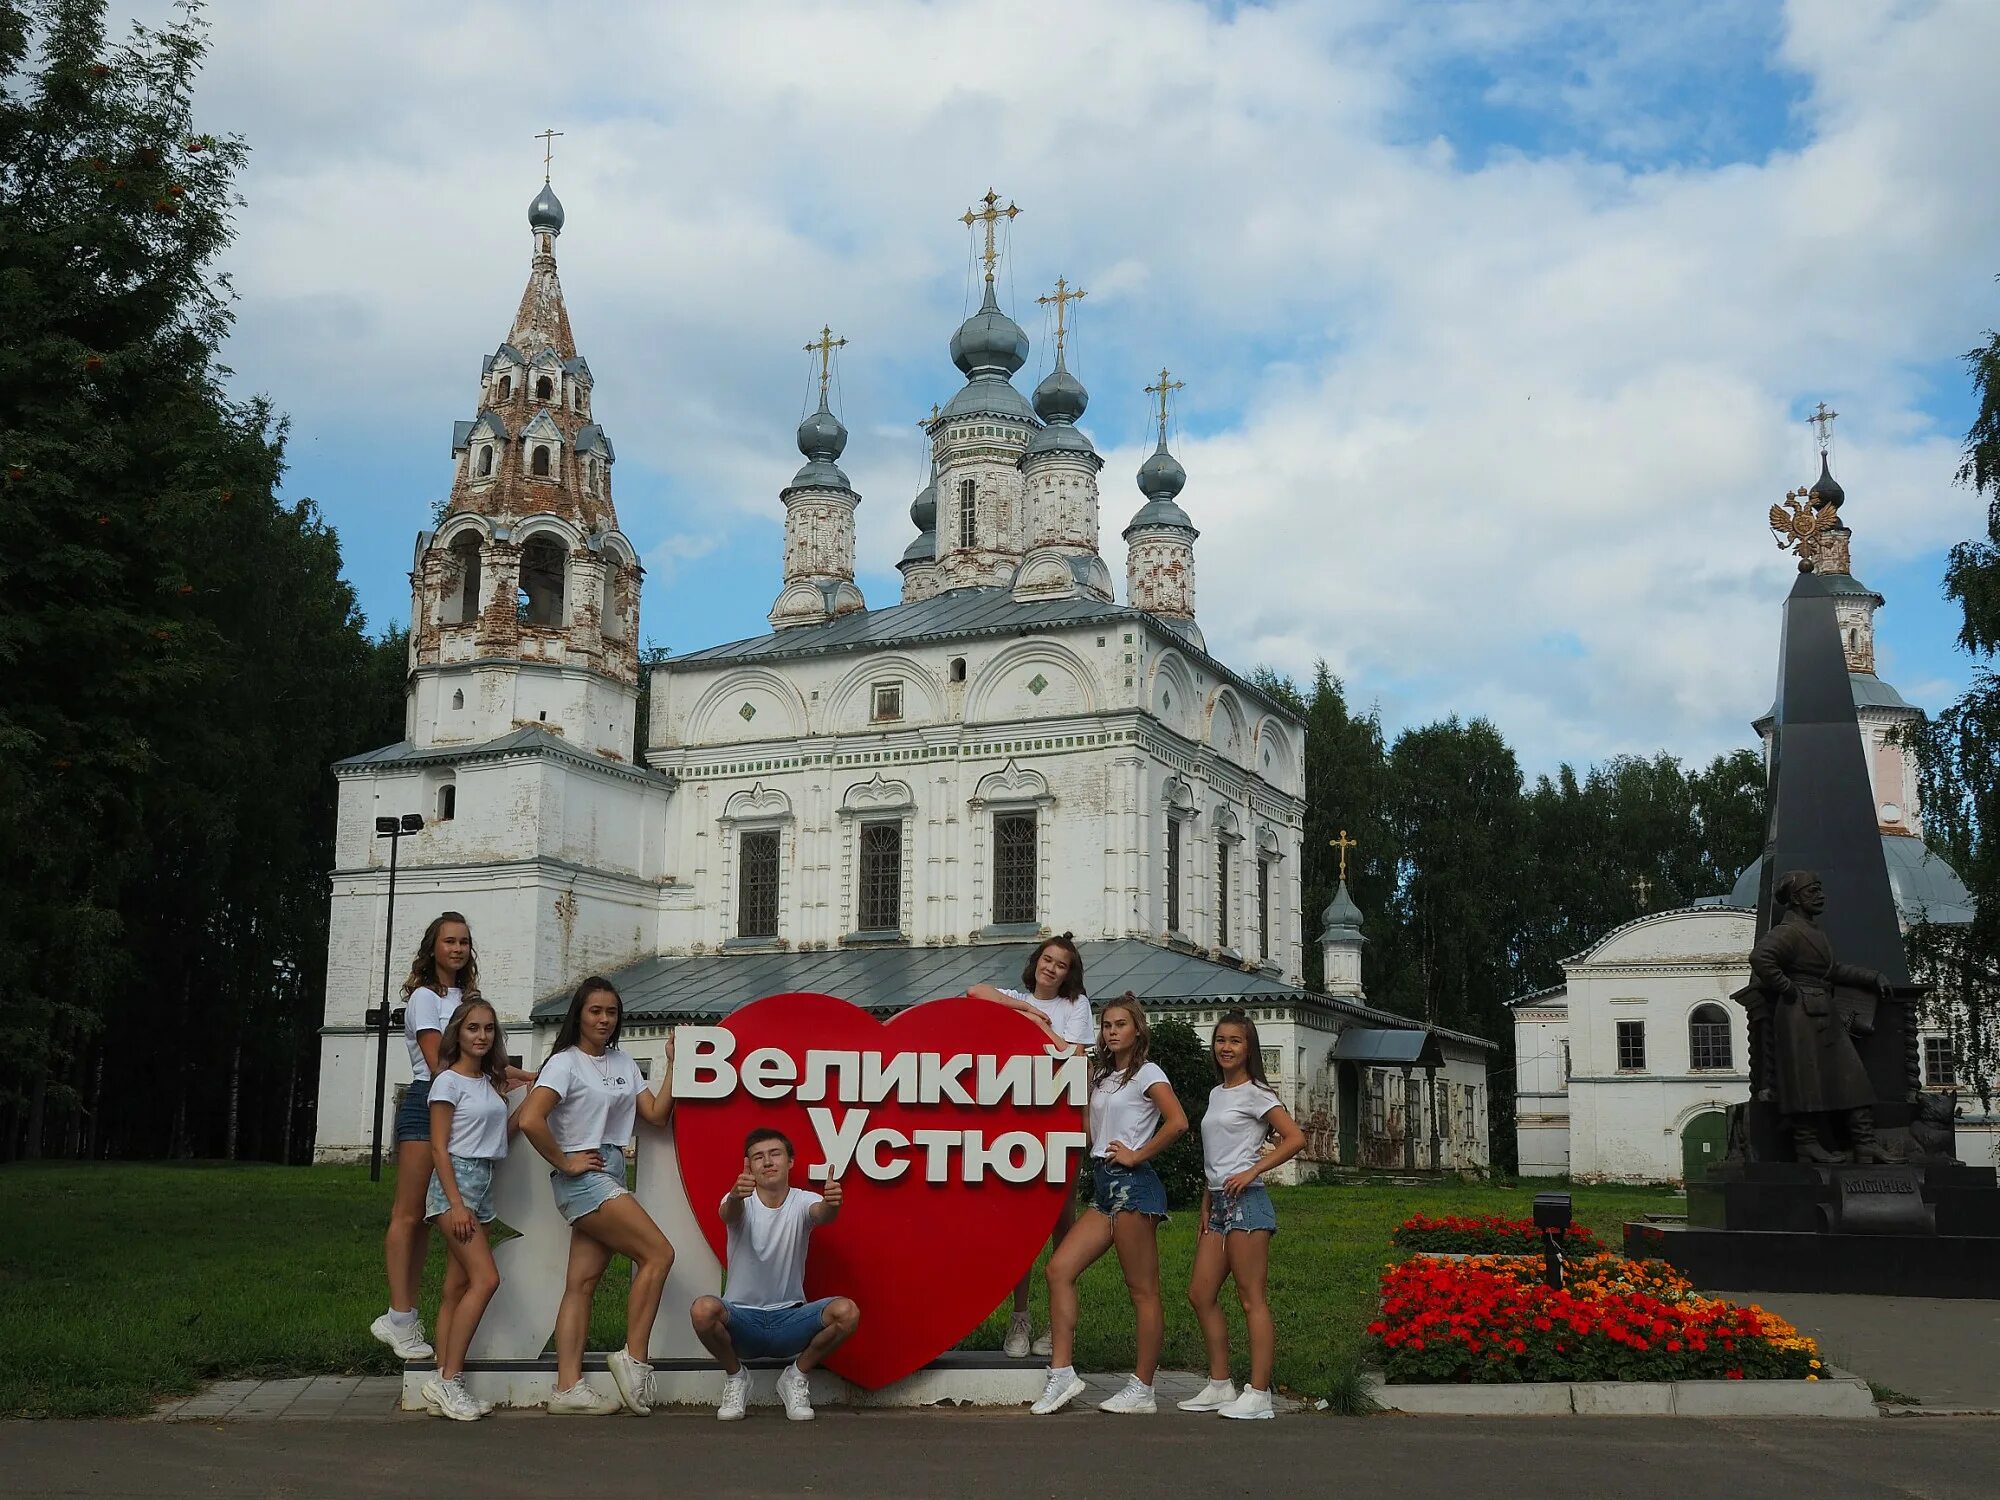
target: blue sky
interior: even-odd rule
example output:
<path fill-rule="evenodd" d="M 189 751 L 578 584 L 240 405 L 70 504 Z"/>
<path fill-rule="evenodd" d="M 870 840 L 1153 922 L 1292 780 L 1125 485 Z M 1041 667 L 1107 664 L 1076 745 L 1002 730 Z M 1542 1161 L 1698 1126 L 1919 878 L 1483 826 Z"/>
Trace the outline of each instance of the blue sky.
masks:
<path fill-rule="evenodd" d="M 1767 505 L 1817 471 L 1805 412 L 1829 401 L 1858 574 L 1891 599 L 1879 622 L 1883 670 L 1914 702 L 1938 708 L 1969 675 L 1938 587 L 1945 548 L 1977 527 L 1982 508 L 1950 479 L 1971 407 L 1957 356 L 2000 319 L 2000 114 L 1982 68 L 2000 49 L 2000 6 L 1837 0 L 1791 5 L 1529 3 L 1222 7 L 1116 0 L 1065 9 L 872 2 L 838 8 L 583 6 L 552 30 L 540 5 L 241 7 L 219 11 L 203 104 L 211 128 L 241 131 L 255 149 L 232 270 L 242 297 L 231 363 L 293 417 L 290 488 L 325 508 L 372 622 L 404 618 L 411 542 L 450 480 L 450 423 L 470 415 L 480 357 L 502 338 L 527 270 L 526 204 L 539 184 L 539 129 L 560 129 L 554 177 L 570 218 L 558 251 L 572 319 L 615 445 L 618 513 L 649 566 L 642 634 L 679 651 L 758 632 L 778 585 L 780 491 L 799 461 L 791 436 L 810 387 L 804 343 L 826 321 L 851 340 L 839 367 L 849 471 L 861 493 L 860 580 L 872 604 L 891 602 L 924 460 L 915 419 L 958 385 L 944 347 L 974 292 L 962 212 L 990 185 L 1020 204 L 999 286 L 1035 346 L 1017 383 L 1029 390 L 1051 356 L 1036 296 L 1060 274 L 1086 288 L 1070 362 L 1093 393 L 1084 424 L 1105 456 L 1102 533 L 1115 576 L 1150 426 L 1143 387 L 1163 363 L 1188 383 L 1175 412 L 1208 641 L 1228 661 L 1306 674 L 1322 655 L 1392 729 L 1456 712 L 1495 718 L 1531 770 L 1662 748 L 1696 758 L 1741 744 L 1771 695 L 1777 616 L 1790 568 L 1761 527 Z"/>

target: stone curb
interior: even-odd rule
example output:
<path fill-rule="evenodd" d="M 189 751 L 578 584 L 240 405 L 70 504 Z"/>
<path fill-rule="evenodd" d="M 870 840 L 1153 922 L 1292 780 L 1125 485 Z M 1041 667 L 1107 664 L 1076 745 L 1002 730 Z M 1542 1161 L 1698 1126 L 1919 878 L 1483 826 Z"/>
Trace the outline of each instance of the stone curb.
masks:
<path fill-rule="evenodd" d="M 1523 1383 L 1390 1385 L 1376 1372 L 1364 1376 L 1369 1394 L 1385 1410 L 1424 1415 L 1644 1415 L 1718 1417 L 1773 1416 L 1873 1419 L 1881 1414 L 1866 1380 L 1828 1365 L 1820 1380 Z"/>

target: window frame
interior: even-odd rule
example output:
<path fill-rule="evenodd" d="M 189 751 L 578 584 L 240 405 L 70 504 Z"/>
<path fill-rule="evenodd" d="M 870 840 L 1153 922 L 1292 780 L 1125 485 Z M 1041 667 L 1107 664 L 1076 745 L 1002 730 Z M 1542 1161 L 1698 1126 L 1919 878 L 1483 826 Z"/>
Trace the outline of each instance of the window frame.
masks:
<path fill-rule="evenodd" d="M 1710 1001 L 1691 1010 L 1688 1020 L 1689 1066 L 1692 1072 L 1734 1071 L 1734 1049 L 1728 1014 L 1721 1006 Z"/>
<path fill-rule="evenodd" d="M 1955 1049 L 1949 1036 L 1931 1036 L 1922 1037 L 1922 1051 L 1923 1085 L 1926 1089 L 1955 1090 L 1959 1087 Z"/>
<path fill-rule="evenodd" d="M 1033 925 L 1040 921 L 1040 819 L 1037 807 L 999 807 L 992 812 L 991 855 L 991 921 L 994 926 Z M 1025 910 L 1018 904 L 1002 905 L 1024 889 L 1026 894 Z M 1003 855 L 1020 863 L 1015 869 L 1003 869 Z M 1025 842 L 1021 839 L 1019 826 L 1025 824 Z"/>
<path fill-rule="evenodd" d="M 1641 1019 L 1621 1019 L 1615 1022 L 1614 1036 L 1617 1071 L 1621 1073 L 1642 1073 L 1647 1070 L 1646 1053 L 1646 1022 Z M 1636 1061 L 1627 1060 L 1636 1055 Z"/>
<path fill-rule="evenodd" d="M 779 935 L 781 898 L 782 827 L 773 824 L 765 826 L 740 828 L 736 834 L 736 886 L 735 937 L 742 941 L 775 941 Z M 762 841 L 769 837 L 769 931 L 748 931 L 752 897 L 750 844 L 753 839 L 759 842 L 759 864 L 763 862 Z M 760 890 L 756 893 L 761 901 L 763 894 Z M 761 885 L 762 870 L 757 874 Z"/>
<path fill-rule="evenodd" d="M 870 723 L 889 723 L 900 722 L 903 718 L 903 683 L 897 680 L 872 683 Z M 884 710 L 885 699 L 888 700 L 888 711 Z"/>
<path fill-rule="evenodd" d="M 960 481 L 958 521 L 959 547 L 963 550 L 970 550 L 977 545 L 977 493 L 976 482 L 969 477 Z"/>
<path fill-rule="evenodd" d="M 861 934 L 903 932 L 904 819 L 900 816 L 860 819 L 856 831 L 855 926 Z M 893 860 L 885 872 L 879 865 L 887 850 L 885 836 L 893 836 Z M 885 915 L 883 900 L 887 899 L 890 921 L 868 920 Z M 878 868 L 871 870 L 871 854 Z"/>

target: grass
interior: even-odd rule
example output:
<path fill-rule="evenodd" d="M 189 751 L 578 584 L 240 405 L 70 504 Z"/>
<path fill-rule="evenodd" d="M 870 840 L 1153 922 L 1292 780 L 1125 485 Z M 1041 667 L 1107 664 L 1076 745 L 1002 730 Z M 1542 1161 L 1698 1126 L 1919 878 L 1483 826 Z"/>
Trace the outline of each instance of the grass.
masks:
<path fill-rule="evenodd" d="M 10 1166 L 0 1176 L 0 1415 L 81 1417 L 138 1414 L 162 1396 L 191 1392 L 206 1379 L 331 1373 L 396 1373 L 397 1364 L 366 1330 L 385 1302 L 380 1250 L 390 1186 L 369 1184 L 365 1168 L 49 1163 Z M 1533 1186 L 1442 1184 L 1275 1188 L 1282 1229 L 1273 1244 L 1272 1300 L 1279 1333 L 1278 1380 L 1291 1390 L 1353 1406 L 1361 1342 L 1394 1226 L 1414 1211 L 1527 1214 Z M 1131 1359 L 1132 1313 L 1113 1257 L 1107 1256 L 1084 1279 L 1077 1358 L 1084 1368 L 1127 1369 Z M 1197 1369 L 1205 1357 L 1183 1294 L 1192 1258 L 1195 1215 L 1186 1211 L 1161 1231 L 1162 1278 L 1167 1307 L 1167 1367 Z M 1661 1189 L 1573 1187 L 1578 1218 L 1615 1244 L 1622 1221 L 1674 1203 Z M 593 1320 L 592 1347 L 614 1347 L 623 1335 L 623 1262 L 604 1278 Z M 999 1347 L 1006 1320 L 998 1313 L 966 1342 L 972 1347 Z M 444 1254 L 435 1245 L 422 1307 L 433 1315 Z M 1238 1375 L 1245 1357 L 1239 1311 L 1231 1318 Z"/>

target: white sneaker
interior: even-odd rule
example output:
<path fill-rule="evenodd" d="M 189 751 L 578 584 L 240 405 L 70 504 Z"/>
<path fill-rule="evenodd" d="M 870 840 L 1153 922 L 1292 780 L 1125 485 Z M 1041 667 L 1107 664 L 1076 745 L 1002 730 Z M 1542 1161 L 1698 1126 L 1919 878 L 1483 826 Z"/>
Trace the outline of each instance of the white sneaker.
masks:
<path fill-rule="evenodd" d="M 426 1410 L 434 1415 L 444 1415 L 444 1382 L 435 1375 L 424 1381 L 420 1387 L 419 1394 Z"/>
<path fill-rule="evenodd" d="M 1246 1386 L 1240 1395 L 1232 1402 L 1217 1409 L 1216 1415 L 1232 1419 L 1269 1420 L 1275 1416 L 1272 1394 L 1267 1390 L 1260 1390 Z"/>
<path fill-rule="evenodd" d="M 651 1365 L 635 1358 L 622 1348 L 609 1354 L 607 1363 L 622 1404 L 627 1410 L 640 1415 L 650 1414 L 653 1369 Z"/>
<path fill-rule="evenodd" d="M 438 1403 L 435 1409 L 438 1415 L 460 1421 L 478 1421 L 482 1414 L 477 1404 L 458 1380 L 440 1382 L 441 1389 Z"/>
<path fill-rule="evenodd" d="M 1210 1380 L 1196 1396 L 1177 1402 L 1179 1409 L 1191 1412 L 1213 1412 L 1237 1399 L 1237 1391 L 1232 1381 L 1226 1380 Z"/>
<path fill-rule="evenodd" d="M 794 1421 L 813 1421 L 816 1415 L 809 1401 L 809 1384 L 807 1376 L 794 1365 L 788 1365 L 777 1378 L 776 1389 L 784 1405 L 787 1417 Z"/>
<path fill-rule="evenodd" d="M 1031 1414 L 1046 1415 L 1060 1410 L 1086 1389 L 1085 1383 L 1078 1377 L 1073 1369 L 1064 1371 L 1050 1370 L 1043 1395 L 1031 1405 Z"/>
<path fill-rule="evenodd" d="M 606 1415 L 619 1410 L 622 1404 L 620 1400 L 602 1396 L 582 1379 L 566 1390 L 557 1390 L 551 1396 L 546 1409 L 549 1415 Z"/>
<path fill-rule="evenodd" d="M 419 1361 L 433 1358 L 435 1351 L 425 1337 L 421 1319 L 416 1319 L 407 1324 L 400 1324 L 385 1313 L 376 1318 L 370 1325 L 370 1333 L 406 1361 Z"/>
<path fill-rule="evenodd" d="M 742 1420 L 746 1414 L 748 1387 L 748 1373 L 740 1369 L 736 1374 L 726 1375 L 722 1398 L 717 1409 L 717 1419 L 724 1421 Z"/>
<path fill-rule="evenodd" d="M 1044 1333 L 1034 1338 L 1030 1347 L 1033 1356 L 1043 1358 L 1048 1358 L 1052 1356 L 1052 1336 L 1048 1333 Z"/>
<path fill-rule="evenodd" d="M 1157 1410 L 1155 1393 L 1152 1387 L 1141 1383 L 1136 1376 L 1131 1376 L 1123 1387 L 1110 1398 L 1099 1404 L 1099 1410 L 1114 1414 L 1154 1414 Z"/>
<path fill-rule="evenodd" d="M 1005 1355 L 1010 1358 L 1021 1359 L 1029 1356 L 1031 1347 L 1032 1327 L 1029 1316 L 1024 1313 L 1016 1313 L 1012 1317 L 1003 1347 Z"/>

